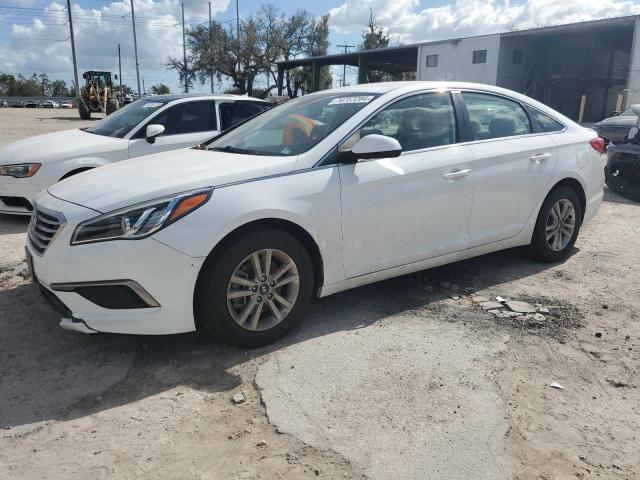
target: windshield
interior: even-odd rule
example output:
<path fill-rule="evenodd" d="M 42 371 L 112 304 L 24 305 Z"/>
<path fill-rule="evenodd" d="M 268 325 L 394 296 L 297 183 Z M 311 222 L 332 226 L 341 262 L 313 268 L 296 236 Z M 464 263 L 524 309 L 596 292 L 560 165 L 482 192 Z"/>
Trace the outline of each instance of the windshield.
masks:
<path fill-rule="evenodd" d="M 224 151 L 247 154 L 288 156 L 301 154 L 311 149 L 329 134 L 378 96 L 379 95 L 367 93 L 335 92 L 315 94 L 295 99 L 262 114 L 215 140 L 209 146 L 210 150 Z"/>
<path fill-rule="evenodd" d="M 164 106 L 166 102 L 151 100 L 139 100 L 122 108 L 101 120 L 94 125 L 84 130 L 90 133 L 111 137 L 122 138 L 134 127 L 154 112 Z"/>

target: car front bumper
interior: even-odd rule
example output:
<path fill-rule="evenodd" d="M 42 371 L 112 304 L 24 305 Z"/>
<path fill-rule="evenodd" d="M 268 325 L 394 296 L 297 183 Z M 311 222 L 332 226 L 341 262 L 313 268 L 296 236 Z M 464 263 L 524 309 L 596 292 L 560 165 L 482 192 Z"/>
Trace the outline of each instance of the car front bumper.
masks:
<path fill-rule="evenodd" d="M 38 206 L 64 215 L 65 221 L 41 256 L 29 241 L 26 248 L 33 270 L 34 278 L 46 291 L 47 295 L 52 295 L 67 309 L 63 314 L 62 327 L 87 333 L 100 332 L 135 334 L 166 334 L 181 333 L 195 330 L 193 310 L 193 295 L 198 274 L 205 258 L 193 258 L 150 238 L 138 240 L 120 240 L 72 246 L 70 242 L 73 231 L 79 222 L 98 215 L 95 211 L 60 200 L 46 193 L 38 198 Z M 116 292 L 117 299 L 110 293 L 109 288 Z M 132 306 L 137 298 L 141 304 Z"/>
<path fill-rule="evenodd" d="M 31 178 L 16 178 L 8 176 L 0 176 L 0 213 L 4 214 L 25 215 L 31 215 L 32 211 L 31 207 L 36 196 L 48 187 L 35 181 L 38 174 Z"/>

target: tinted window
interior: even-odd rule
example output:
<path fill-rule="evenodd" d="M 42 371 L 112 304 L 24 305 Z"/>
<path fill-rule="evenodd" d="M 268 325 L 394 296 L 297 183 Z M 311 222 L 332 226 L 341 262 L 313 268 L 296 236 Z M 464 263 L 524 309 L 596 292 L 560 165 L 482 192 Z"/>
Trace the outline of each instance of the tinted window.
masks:
<path fill-rule="evenodd" d="M 531 109 L 532 113 L 532 117 L 537 121 L 541 131 L 546 132 L 551 132 L 560 131 L 564 129 L 564 125 L 547 115 L 542 113 L 537 110 Z"/>
<path fill-rule="evenodd" d="M 341 150 L 346 150 L 350 148 L 362 137 L 372 134 L 377 134 L 389 136 L 398 140 L 402 147 L 403 151 L 409 151 L 451 144 L 456 142 L 456 128 L 454 111 L 450 95 L 446 93 L 430 93 L 413 96 L 396 102 L 375 115 L 361 128 L 341 146 Z"/>
<path fill-rule="evenodd" d="M 487 50 L 477 50 L 473 51 L 472 63 L 476 64 L 479 63 L 486 63 L 487 54 Z"/>
<path fill-rule="evenodd" d="M 163 125 L 165 128 L 163 135 L 172 135 L 198 132 L 216 130 L 215 102 L 211 101 L 197 101 L 195 102 L 181 103 L 171 107 L 154 118 L 150 123 Z"/>
<path fill-rule="evenodd" d="M 244 121 L 249 118 L 262 112 L 270 107 L 269 105 L 259 102 L 243 101 L 237 101 L 232 103 L 222 103 L 220 106 L 220 113 L 222 130 L 225 130 Z"/>
<path fill-rule="evenodd" d="M 462 94 L 471 123 L 471 132 L 473 140 L 479 140 L 504 137 L 531 133 L 531 126 L 527 115 L 523 108 L 516 102 L 505 98 L 487 94 L 466 92 Z"/>

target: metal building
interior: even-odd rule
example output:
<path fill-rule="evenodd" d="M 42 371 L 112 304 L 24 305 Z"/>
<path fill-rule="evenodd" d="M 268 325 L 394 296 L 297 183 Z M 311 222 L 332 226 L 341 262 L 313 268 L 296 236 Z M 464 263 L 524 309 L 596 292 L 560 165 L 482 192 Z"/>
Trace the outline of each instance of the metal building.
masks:
<path fill-rule="evenodd" d="M 358 83 L 366 83 L 368 69 L 382 70 L 391 74 L 414 71 L 418 80 L 445 80 L 470 81 L 498 85 L 520 92 L 537 99 L 575 120 L 592 123 L 610 115 L 627 105 L 640 102 L 640 15 L 636 15 L 503 33 L 422 43 L 385 49 L 364 51 L 293 60 L 279 63 L 278 93 L 282 94 L 284 72 L 291 68 L 308 67 L 312 72 L 314 90 L 318 89 L 320 68 L 329 65 L 349 65 L 358 67 Z"/>

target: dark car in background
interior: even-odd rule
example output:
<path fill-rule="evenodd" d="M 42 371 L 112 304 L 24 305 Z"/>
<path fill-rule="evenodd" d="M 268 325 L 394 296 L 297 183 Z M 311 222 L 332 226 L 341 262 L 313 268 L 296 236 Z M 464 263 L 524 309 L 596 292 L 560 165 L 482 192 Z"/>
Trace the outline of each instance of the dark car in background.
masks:
<path fill-rule="evenodd" d="M 599 136 L 609 141 L 607 151 L 607 165 L 605 169 L 605 181 L 607 186 L 619 194 L 635 201 L 640 201 L 640 103 L 629 107 L 616 116 L 608 118 L 598 123 L 596 127 Z"/>

